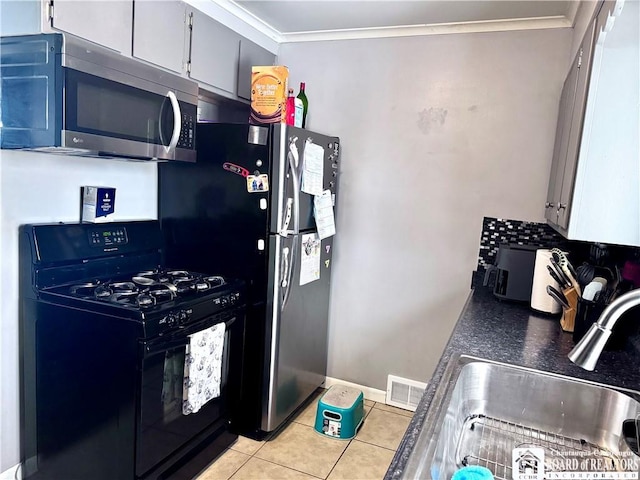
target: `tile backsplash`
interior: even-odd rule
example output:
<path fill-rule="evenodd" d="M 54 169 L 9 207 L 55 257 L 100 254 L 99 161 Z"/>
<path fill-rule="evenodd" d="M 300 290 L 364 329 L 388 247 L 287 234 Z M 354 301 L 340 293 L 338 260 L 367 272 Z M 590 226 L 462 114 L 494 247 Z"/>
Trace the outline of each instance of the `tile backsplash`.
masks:
<path fill-rule="evenodd" d="M 557 247 L 567 252 L 570 260 L 576 268 L 584 262 L 610 272 L 617 267 L 621 268 L 628 260 L 640 265 L 640 248 L 578 241 L 567 240 L 545 223 L 530 222 L 489 217 L 484 217 L 478 256 L 477 269 L 472 275 L 471 288 L 477 288 L 482 286 L 487 266 L 494 265 L 499 246 L 506 243 L 511 244 L 537 246 L 543 248 L 550 248 Z M 621 324 L 614 333 L 617 338 L 616 342 L 610 342 L 606 349 L 618 349 L 630 346 L 640 353 L 640 325 L 637 321 L 638 310 L 632 310 L 623 315 L 619 323 Z M 623 291 L 632 288 L 640 288 L 637 284 L 633 286 L 628 282 L 622 281 Z M 486 288 L 493 289 L 490 284 Z"/>
<path fill-rule="evenodd" d="M 484 216 L 478 258 L 478 270 L 485 270 L 487 266 L 494 264 L 499 245 L 504 243 L 537 246 L 544 248 L 561 247 L 567 245 L 567 240 L 545 223 L 540 223 L 496 218 Z"/>

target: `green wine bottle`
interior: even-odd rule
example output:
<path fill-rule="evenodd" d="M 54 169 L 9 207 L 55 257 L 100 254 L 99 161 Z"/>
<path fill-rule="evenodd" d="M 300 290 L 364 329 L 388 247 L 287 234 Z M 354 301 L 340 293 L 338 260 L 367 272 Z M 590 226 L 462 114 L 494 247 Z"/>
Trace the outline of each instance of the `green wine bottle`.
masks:
<path fill-rule="evenodd" d="M 300 85 L 300 91 L 296 98 L 300 99 L 302 101 L 303 107 L 302 128 L 305 128 L 306 124 L 306 119 L 308 111 L 308 101 L 307 97 L 305 93 L 305 82 L 301 82 Z"/>

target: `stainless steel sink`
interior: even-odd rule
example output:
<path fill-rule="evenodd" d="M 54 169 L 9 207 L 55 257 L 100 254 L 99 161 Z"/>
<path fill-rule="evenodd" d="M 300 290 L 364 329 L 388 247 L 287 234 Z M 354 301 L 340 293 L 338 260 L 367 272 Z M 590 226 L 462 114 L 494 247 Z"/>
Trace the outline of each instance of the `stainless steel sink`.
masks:
<path fill-rule="evenodd" d="M 622 434 L 623 421 L 640 416 L 639 392 L 612 388 L 602 385 L 538 371 L 465 356 L 461 356 L 451 360 L 435 394 L 432 404 L 405 470 L 404 478 L 414 478 L 440 480 L 449 479 L 454 472 L 465 465 L 481 465 L 489 468 L 497 479 L 512 479 L 512 448 L 542 447 L 545 451 L 545 471 L 638 471 L 639 459 L 629 448 Z"/>

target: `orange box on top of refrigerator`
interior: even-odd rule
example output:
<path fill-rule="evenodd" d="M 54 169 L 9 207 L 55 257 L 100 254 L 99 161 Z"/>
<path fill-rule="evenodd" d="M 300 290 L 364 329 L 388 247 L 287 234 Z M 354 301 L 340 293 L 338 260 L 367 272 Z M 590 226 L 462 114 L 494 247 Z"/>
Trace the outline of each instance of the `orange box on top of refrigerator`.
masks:
<path fill-rule="evenodd" d="M 288 80 L 289 72 L 287 67 L 283 66 L 252 66 L 251 105 L 250 123 L 257 124 L 286 123 L 286 102 L 288 87 Z"/>

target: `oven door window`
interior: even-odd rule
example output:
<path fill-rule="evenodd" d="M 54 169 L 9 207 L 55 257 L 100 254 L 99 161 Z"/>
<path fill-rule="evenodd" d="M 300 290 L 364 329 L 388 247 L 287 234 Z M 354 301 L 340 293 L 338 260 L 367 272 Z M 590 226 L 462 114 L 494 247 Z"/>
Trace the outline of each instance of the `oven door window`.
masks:
<path fill-rule="evenodd" d="M 228 417 L 228 385 L 229 375 L 236 371 L 229 360 L 243 332 L 236 331 L 240 323 L 233 317 L 226 320 L 220 372 L 219 395 L 202 405 L 197 412 L 186 414 L 183 405 L 187 399 L 185 393 L 185 360 L 191 334 L 207 329 L 217 322 L 211 320 L 199 323 L 199 325 L 151 342 L 143 343 L 142 347 L 144 354 L 142 363 L 141 382 L 141 392 L 139 410 L 140 424 L 138 428 L 138 452 L 136 460 L 136 473 L 141 476 L 216 422 L 225 421 Z M 187 372 L 194 366 L 188 366 Z"/>
<path fill-rule="evenodd" d="M 166 146 L 170 144 L 174 129 L 174 111 L 169 97 L 71 69 L 66 69 L 65 86 L 67 90 L 65 110 L 65 129 L 67 130 Z"/>

